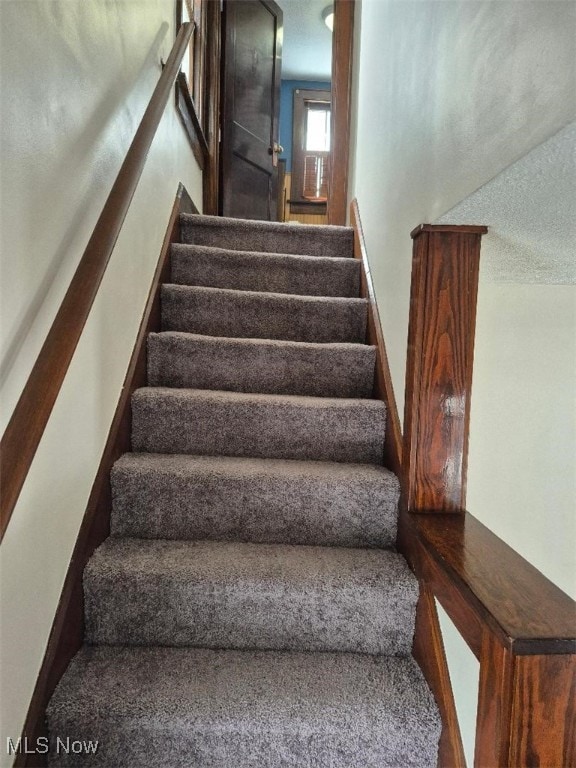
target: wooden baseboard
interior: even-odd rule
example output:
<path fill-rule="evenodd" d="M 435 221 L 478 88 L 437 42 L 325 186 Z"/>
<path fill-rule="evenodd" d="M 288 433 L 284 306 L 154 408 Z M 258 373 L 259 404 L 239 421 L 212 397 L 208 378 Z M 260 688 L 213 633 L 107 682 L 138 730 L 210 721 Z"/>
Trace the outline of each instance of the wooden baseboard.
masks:
<path fill-rule="evenodd" d="M 84 634 L 84 612 L 82 582 L 84 567 L 95 549 L 109 534 L 111 504 L 110 471 L 115 461 L 124 453 L 131 450 L 131 397 L 134 390 L 147 384 L 147 353 L 146 342 L 148 333 L 160 330 L 160 287 L 169 277 L 171 244 L 180 240 L 179 213 L 195 213 L 199 212 L 181 183 L 175 198 L 158 262 L 121 393 L 69 566 L 36 685 L 31 700 L 22 736 L 22 743 L 28 745 L 29 753 L 18 752 L 13 768 L 46 768 L 46 755 L 32 753 L 38 738 L 46 737 L 45 710 L 57 684 L 72 658 L 82 645 Z"/>
<path fill-rule="evenodd" d="M 350 205 L 350 219 L 354 232 L 354 257 L 361 262 L 361 288 L 360 295 L 368 301 L 367 343 L 376 347 L 376 358 L 373 397 L 384 401 L 387 410 L 384 449 L 384 464 L 400 478 L 402 471 L 402 434 L 384 336 L 376 300 L 376 293 L 373 284 L 358 204 L 355 199 Z"/>

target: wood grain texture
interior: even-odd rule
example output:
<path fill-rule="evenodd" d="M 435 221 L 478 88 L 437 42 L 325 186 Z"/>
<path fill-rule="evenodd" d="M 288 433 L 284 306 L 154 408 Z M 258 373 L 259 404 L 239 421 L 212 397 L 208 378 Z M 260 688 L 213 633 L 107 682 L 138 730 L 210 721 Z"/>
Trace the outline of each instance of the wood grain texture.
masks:
<path fill-rule="evenodd" d="M 451 572 L 440 562 L 436 559 L 434 550 L 426 546 L 424 537 L 420 537 L 412 513 L 407 513 L 404 506 L 400 509 L 398 540 L 397 545 L 399 550 L 405 557 L 416 574 L 438 600 L 449 616 L 459 632 L 476 657 L 480 659 L 484 625 L 480 612 L 470 598 L 469 592 L 465 586 L 459 586 L 455 583 Z"/>
<path fill-rule="evenodd" d="M 147 383 L 147 338 L 149 333 L 160 330 L 160 287 L 163 282 L 169 281 L 170 259 L 170 244 L 180 240 L 179 213 L 198 213 L 185 188 L 180 185 L 172 210 L 161 252 L 121 393 L 69 566 L 44 657 L 28 711 L 23 733 L 32 744 L 38 736 L 45 735 L 44 714 L 48 702 L 58 682 L 71 660 L 82 644 L 84 635 L 84 610 L 82 580 L 84 568 L 93 551 L 108 536 L 111 507 L 110 471 L 115 461 L 124 453 L 131 450 L 131 397 L 134 390 Z M 45 767 L 45 756 L 21 754 L 14 765 L 18 768 Z"/>
<path fill-rule="evenodd" d="M 375 375 L 373 396 L 384 401 L 387 408 L 387 419 L 384 449 L 384 464 L 400 478 L 402 465 L 402 437 L 399 417 L 386 348 L 384 337 L 377 305 L 376 298 L 357 201 L 353 200 L 350 207 L 350 215 L 351 225 L 354 230 L 354 257 L 362 262 L 361 281 L 361 297 L 368 299 L 369 303 L 367 334 L 367 343 L 376 347 L 376 356 Z"/>
<path fill-rule="evenodd" d="M 415 631 L 412 653 L 419 665 L 434 695 L 441 715 L 442 725 L 438 757 L 438 768 L 466 768 L 466 764 L 447 662 L 436 608 L 433 595 L 423 582 L 420 582 L 420 595 L 417 607 Z"/>
<path fill-rule="evenodd" d="M 461 596 L 483 625 L 499 638 L 500 642 L 518 655 L 568 654 L 576 653 L 576 603 L 539 571 L 469 513 L 460 516 L 448 514 L 440 515 L 415 514 L 409 515 L 409 523 L 415 536 L 437 569 L 444 574 L 453 594 Z M 469 630 L 463 635 L 468 641 Z M 453 612 L 448 603 L 448 613 Z"/>
<path fill-rule="evenodd" d="M 342 225 L 346 223 L 347 205 L 351 98 L 353 50 L 354 10 L 355 0 L 334 0 L 334 27 L 332 47 L 332 130 L 330 179 L 329 183 L 328 224 Z"/>
<path fill-rule="evenodd" d="M 513 725 L 511 708 L 512 700 L 513 659 L 511 654 L 489 630 L 484 632 L 480 662 L 480 672 L 474 764 L 475 768 L 507 768 L 511 765 L 509 761 L 510 745 L 510 736 Z"/>
<path fill-rule="evenodd" d="M 482 648 L 474 766 L 478 768 L 493 766 L 545 766 L 551 768 L 565 768 L 576 765 L 576 655 L 562 655 L 518 656 L 508 649 L 490 632 L 486 630 Z"/>
<path fill-rule="evenodd" d="M 25 386 L 0 443 L 0 475 L 2 479 L 2 497 L 0 501 L 0 538 L 5 531 L 86 322 L 144 167 L 147 155 L 162 116 L 190 38 L 192 28 L 191 24 L 182 24 L 169 57 L 97 223 Z"/>
<path fill-rule="evenodd" d="M 468 437 L 478 277 L 481 234 L 487 229 L 480 227 L 453 228 L 445 226 L 422 225 L 414 234 L 414 246 L 407 365 L 403 457 L 408 509 L 414 511 L 463 511 L 465 507 Z"/>
<path fill-rule="evenodd" d="M 512 707 L 512 721 L 514 726 L 511 732 L 509 764 L 521 766 L 576 766 L 576 655 L 560 656 L 541 656 L 519 657 L 515 658 L 515 668 Z"/>

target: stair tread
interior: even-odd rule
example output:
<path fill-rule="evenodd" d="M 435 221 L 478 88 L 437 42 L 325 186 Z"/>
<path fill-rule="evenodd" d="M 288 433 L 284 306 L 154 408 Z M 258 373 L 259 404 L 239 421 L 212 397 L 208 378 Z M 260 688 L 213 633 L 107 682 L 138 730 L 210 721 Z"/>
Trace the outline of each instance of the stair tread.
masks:
<path fill-rule="evenodd" d="M 365 339 L 367 316 L 367 301 L 362 298 L 305 296 L 207 287 L 164 284 L 161 291 L 162 303 L 162 331 L 184 331 L 214 336 L 295 340 L 314 342 L 346 342 L 363 343 Z"/>
<path fill-rule="evenodd" d="M 344 305 L 355 306 L 367 305 L 367 299 L 356 297 L 330 296 L 307 296 L 276 292 L 238 290 L 238 289 L 209 286 L 182 285 L 173 283 L 164 283 L 162 288 L 191 292 L 199 294 L 231 296 L 236 295 L 240 298 L 245 299 L 256 298 L 271 302 L 279 300 L 288 300 L 296 305 L 326 305 L 335 307 Z"/>
<path fill-rule="evenodd" d="M 435 766 L 440 724 L 434 701 L 415 662 L 410 658 L 373 657 L 354 654 L 243 651 L 169 648 L 84 647 L 80 650 L 56 690 L 47 712 L 51 732 L 76 738 L 100 738 L 101 742 L 94 764 L 116 768 L 163 765 L 168 768 L 196 765 L 205 768 L 298 768 L 309 765 L 337 768 L 382 768 L 386 766 Z"/>
<path fill-rule="evenodd" d="M 410 653 L 419 584 L 402 556 L 391 550 L 386 550 L 212 541 L 172 541 L 110 537 L 98 548 L 85 568 L 84 581 L 87 638 L 90 643 L 337 651 L 398 655 Z"/>
<path fill-rule="evenodd" d="M 180 338 L 184 340 L 203 340 L 221 344 L 227 343 L 246 347 L 257 346 L 268 346 L 274 348 L 301 350 L 315 350 L 327 352 L 340 350 L 354 352 L 370 358 L 375 352 L 375 346 L 356 342 L 312 342 L 278 339 L 233 337 L 213 336 L 191 332 L 179 331 L 160 331 L 151 333 L 148 335 L 160 338 Z"/>
<path fill-rule="evenodd" d="M 237 587 L 243 578 L 251 583 L 256 579 L 270 583 L 276 579 L 295 586 L 310 585 L 313 589 L 323 581 L 328 585 L 342 588 L 393 589 L 401 583 L 413 592 L 416 579 L 401 555 L 390 549 L 364 549 L 278 544 L 256 544 L 248 542 L 183 541 L 153 540 L 109 537 L 97 550 L 87 567 L 88 574 L 132 573 L 142 575 L 172 575 L 204 581 L 209 579 L 232 588 Z"/>
<path fill-rule="evenodd" d="M 358 297 L 360 285 L 360 261 L 351 258 L 313 256 L 246 251 L 190 244 L 174 244 L 171 249 L 171 283 L 301 295 Z"/>
<path fill-rule="evenodd" d="M 170 453 L 188 453 L 206 455 L 250 456 L 260 458 L 305 459 L 381 464 L 387 409 L 382 401 L 369 399 L 335 398 L 157 387 L 147 387 L 136 390 L 132 396 L 132 447 L 135 452 Z"/>
<path fill-rule="evenodd" d="M 148 383 L 152 386 L 163 386 L 226 390 L 275 394 L 297 394 L 317 396 L 352 397 L 366 398 L 372 395 L 376 351 L 374 346 L 342 342 L 332 344 L 281 340 L 225 337 L 174 331 L 166 331 L 159 333 L 151 333 L 148 338 Z"/>
<path fill-rule="evenodd" d="M 192 399 L 201 398 L 207 401 L 218 402 L 243 403 L 263 406 L 277 404 L 287 407 L 294 406 L 312 409 L 334 409 L 342 412 L 351 407 L 368 410 L 375 414 L 384 414 L 386 409 L 383 401 L 369 398 L 340 398 L 281 394 L 247 393 L 194 389 L 190 388 L 152 387 L 143 387 L 135 390 L 133 397 L 148 397 L 159 398 L 164 397 L 180 399 Z"/>
<path fill-rule="evenodd" d="M 352 228 L 330 225 L 309 225 L 238 219 L 196 214 L 182 214 L 180 218 L 182 242 L 231 248 L 238 250 L 273 252 L 315 256 L 332 256 L 353 257 L 353 232 Z"/>
<path fill-rule="evenodd" d="M 153 471 L 164 472 L 171 475 L 185 475 L 194 470 L 203 469 L 210 472 L 232 474 L 238 477 L 245 476 L 258 476 L 272 474 L 292 479 L 296 477 L 314 477 L 328 482 L 347 481 L 354 479 L 370 482 L 390 481 L 397 485 L 398 481 L 395 475 L 386 467 L 376 464 L 261 458 L 218 456 L 199 456 L 183 454 L 160 454 L 131 452 L 123 455 L 116 462 L 113 470 L 144 472 Z"/>

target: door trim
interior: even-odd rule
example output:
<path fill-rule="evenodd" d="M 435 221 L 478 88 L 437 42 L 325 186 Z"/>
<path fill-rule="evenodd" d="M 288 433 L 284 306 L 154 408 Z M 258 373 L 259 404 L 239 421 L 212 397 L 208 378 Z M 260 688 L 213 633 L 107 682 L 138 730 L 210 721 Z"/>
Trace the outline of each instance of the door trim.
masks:
<path fill-rule="evenodd" d="M 332 46 L 332 114 L 333 128 L 332 145 L 333 149 L 330 176 L 330 193 L 327 212 L 329 224 L 345 224 L 347 219 L 348 172 L 350 145 L 350 124 L 355 0 L 334 0 L 335 19 Z M 209 188 L 209 193 L 205 196 L 210 202 L 208 213 L 215 213 L 220 209 L 221 190 L 219 182 L 219 141 L 211 144 L 210 158 L 208 164 L 208 173 L 204 173 L 204 189 Z M 207 87 L 209 92 L 208 98 L 212 108 L 210 117 L 216 126 L 221 126 L 223 112 L 220 107 L 220 70 L 217 77 L 214 71 Z M 220 49 L 220 30 L 208 37 L 209 56 L 221 60 L 224 54 Z M 214 7 L 219 7 L 219 3 L 213 3 Z"/>
<path fill-rule="evenodd" d="M 350 152 L 350 120 L 353 56 L 354 16 L 355 0 L 334 0 L 334 27 L 332 47 L 332 159 L 330 172 L 328 206 L 328 224 L 341 225 L 346 224 L 347 213 L 349 150 Z"/>

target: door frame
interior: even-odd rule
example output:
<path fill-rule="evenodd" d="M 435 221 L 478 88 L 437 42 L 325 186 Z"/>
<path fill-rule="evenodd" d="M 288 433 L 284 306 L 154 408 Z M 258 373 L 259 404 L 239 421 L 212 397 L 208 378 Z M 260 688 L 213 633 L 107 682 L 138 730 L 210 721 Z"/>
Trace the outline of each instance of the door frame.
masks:
<path fill-rule="evenodd" d="M 332 43 L 332 156 L 330 176 L 330 195 L 328 203 L 328 223 L 343 225 L 347 220 L 348 167 L 349 163 L 351 102 L 355 0 L 333 0 L 334 10 L 334 27 Z M 209 120 L 213 126 L 220 126 L 220 130 L 213 133 L 214 140 L 210 143 L 210 156 L 203 175 L 204 201 L 204 213 L 217 216 L 220 196 L 219 183 L 219 150 L 218 133 L 221 133 L 220 67 L 216 73 L 215 61 L 221 63 L 222 56 L 221 43 L 221 12 L 212 15 L 207 45 L 208 60 L 212 62 L 207 85 L 209 110 Z M 220 10 L 220 1 L 207 3 Z"/>
<path fill-rule="evenodd" d="M 348 208 L 348 171 L 349 165 L 351 102 L 353 55 L 354 21 L 355 0 L 333 0 L 334 10 L 334 27 L 332 45 L 332 128 L 331 159 L 327 216 L 329 225 L 346 225 Z"/>

